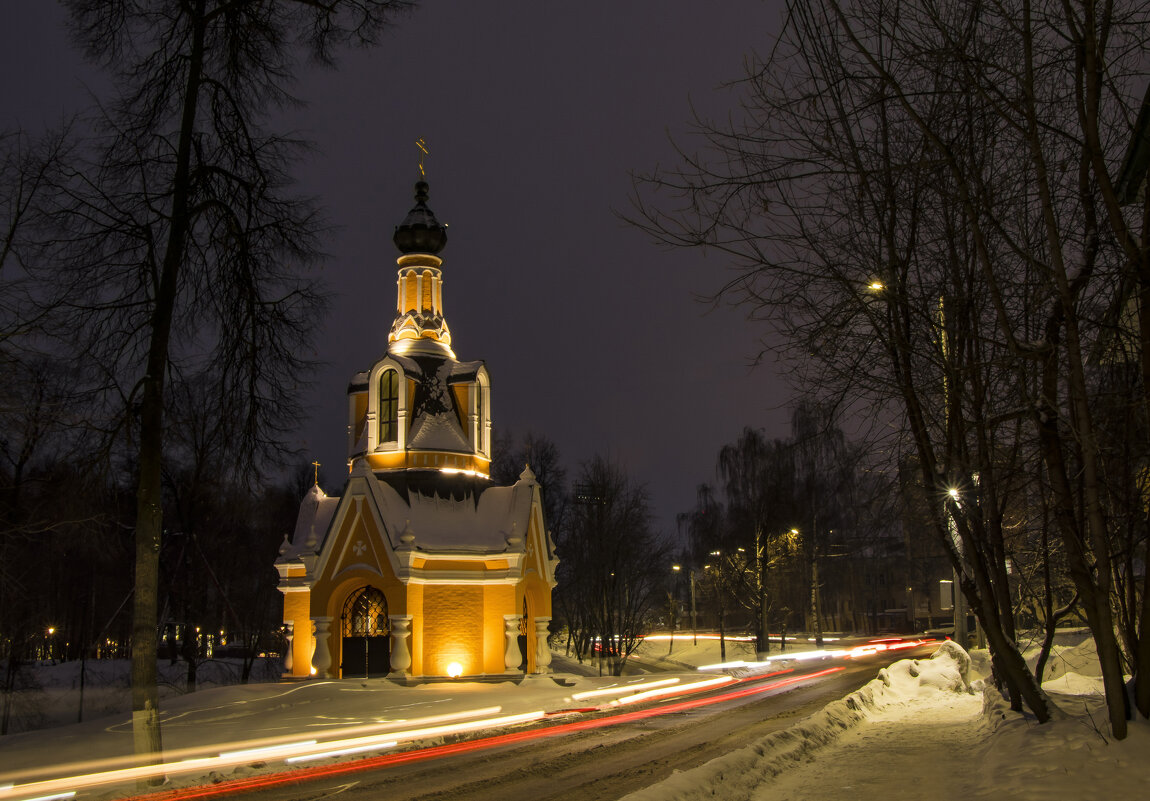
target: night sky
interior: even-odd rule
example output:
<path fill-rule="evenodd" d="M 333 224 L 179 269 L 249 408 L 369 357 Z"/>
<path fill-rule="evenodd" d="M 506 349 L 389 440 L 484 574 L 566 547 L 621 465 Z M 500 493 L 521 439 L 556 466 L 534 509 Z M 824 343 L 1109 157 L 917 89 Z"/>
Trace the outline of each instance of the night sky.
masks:
<path fill-rule="evenodd" d="M 312 412 L 300 442 L 306 456 L 320 459 L 327 490 L 337 489 L 344 466 L 347 380 L 382 355 L 394 313 L 396 268 L 392 232 L 412 205 L 420 136 L 429 144 L 430 207 L 450 229 L 444 257 L 445 310 L 459 359 L 485 359 L 491 374 L 494 424 L 513 433 L 536 432 L 555 440 L 573 479 L 581 462 L 598 453 L 613 457 L 649 488 L 660 528 L 673 533 L 675 513 L 691 508 L 697 483 L 713 480 L 716 452 L 748 425 L 786 436 L 790 390 L 771 362 L 750 369 L 762 329 L 747 321 L 742 309 L 710 308 L 695 297 L 715 291 L 728 275 L 720 254 L 663 250 L 616 216 L 628 210 L 632 174 L 675 163 L 668 137 L 687 130 L 692 108 L 722 118 L 738 98 L 720 84 L 740 78 L 746 53 L 767 50 L 781 23 L 780 0 L 620 0 L 564 4 L 523 0 L 489 3 L 427 1 L 372 50 L 344 53 L 337 71 L 308 69 L 296 91 L 308 105 L 282 121 L 318 147 L 296 170 L 303 191 L 319 195 L 335 230 L 319 279 L 334 296 L 332 314 L 317 322 L 316 357 L 324 363 L 306 400 Z M 37 130 L 88 104 L 86 86 L 98 89 L 101 81 L 70 47 L 55 3 L 5 3 L 0 30 L 0 128 Z"/>

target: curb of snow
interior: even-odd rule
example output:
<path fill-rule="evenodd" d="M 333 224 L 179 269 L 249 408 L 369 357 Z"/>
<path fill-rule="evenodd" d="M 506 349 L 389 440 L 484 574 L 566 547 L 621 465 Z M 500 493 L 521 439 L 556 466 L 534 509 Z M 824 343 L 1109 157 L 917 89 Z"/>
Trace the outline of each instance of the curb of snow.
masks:
<path fill-rule="evenodd" d="M 686 771 L 677 771 L 662 781 L 626 796 L 620 801 L 691 801 L 721 797 L 727 801 L 742 801 L 748 798 L 764 783 L 833 742 L 876 710 L 900 700 L 898 673 L 939 687 L 937 676 L 928 676 L 919 668 L 922 663 L 944 658 L 953 664 L 941 672 L 949 674 L 948 689 L 960 692 L 973 692 L 969 683 L 970 655 L 954 642 L 946 640 L 929 660 L 901 660 L 879 671 L 878 677 L 844 698 L 829 703 L 820 711 L 789 728 L 766 736 L 754 743 Z"/>

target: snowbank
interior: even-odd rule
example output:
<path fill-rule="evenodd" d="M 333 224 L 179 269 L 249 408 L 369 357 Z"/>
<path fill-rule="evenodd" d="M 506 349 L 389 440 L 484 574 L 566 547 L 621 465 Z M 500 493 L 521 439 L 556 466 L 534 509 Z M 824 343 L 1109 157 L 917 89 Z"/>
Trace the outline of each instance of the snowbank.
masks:
<path fill-rule="evenodd" d="M 879 710 L 894 704 L 906 704 L 925 697 L 940 695 L 971 694 L 969 675 L 971 663 L 969 655 L 954 642 L 947 641 L 927 660 L 901 660 L 880 671 L 878 677 L 851 695 L 829 704 L 821 711 L 785 731 L 776 732 L 748 746 L 688 771 L 679 772 L 663 781 L 625 797 L 631 801 L 685 801 L 720 798 L 730 801 L 752 798 L 759 786 L 807 759 Z"/>
<path fill-rule="evenodd" d="M 1004 701 L 996 711 L 1001 715 L 979 752 L 979 786 L 984 793 L 991 791 L 1013 801 L 1046 801 L 1050 799 L 1131 798 L 1144 797 L 1150 784 L 1150 722 L 1142 720 L 1130 722 L 1126 740 L 1116 741 L 1109 736 L 1105 705 L 1101 695 L 1061 694 L 1053 688 L 1061 678 L 1043 685 L 1067 716 L 1038 726 L 1031 717 L 1008 712 Z M 987 689 L 987 695 L 998 695 L 993 689 Z"/>
<path fill-rule="evenodd" d="M 1061 629 L 1055 639 L 1043 672 L 1043 688 L 1049 692 L 1071 695 L 1089 696 L 1094 695 L 1101 697 L 1104 691 L 1101 676 L 1101 671 L 1092 637 L 1087 629 Z M 1024 649 L 1023 655 L 1031 671 L 1035 669 L 1040 653 L 1040 645 L 1036 642 Z"/>

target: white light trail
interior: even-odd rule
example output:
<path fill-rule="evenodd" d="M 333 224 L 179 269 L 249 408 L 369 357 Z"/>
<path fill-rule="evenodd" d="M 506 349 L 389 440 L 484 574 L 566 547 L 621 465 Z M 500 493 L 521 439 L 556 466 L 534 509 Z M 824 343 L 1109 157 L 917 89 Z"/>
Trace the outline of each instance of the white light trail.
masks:
<path fill-rule="evenodd" d="M 398 741 L 393 740 L 384 742 L 337 750 L 326 751 L 318 753 L 292 757 L 285 759 L 285 762 L 291 764 L 321 759 L 329 757 L 346 755 L 376 750 L 383 750 L 394 747 L 398 744 Z"/>
<path fill-rule="evenodd" d="M 618 685 L 610 687 L 576 693 L 570 697 L 574 700 L 581 700 L 609 695 L 620 695 L 640 690 L 679 683 L 680 678 L 672 678 L 629 685 Z"/>
<path fill-rule="evenodd" d="M 699 666 L 696 670 L 705 671 L 744 668 L 761 668 L 768 667 L 777 662 L 800 661 L 842 657 L 850 655 L 850 651 L 840 650 L 812 650 L 800 652 L 781 654 L 762 661 L 752 661 L 738 660 Z"/>
<path fill-rule="evenodd" d="M 635 703 L 640 701 L 672 694 L 678 694 L 700 690 L 707 687 L 716 686 L 734 681 L 733 677 L 728 675 L 686 684 L 681 684 L 673 686 L 650 690 L 612 701 L 610 705 L 619 705 Z"/>
<path fill-rule="evenodd" d="M 344 754 L 373 750 L 381 750 L 395 746 L 400 742 L 410 741 L 473 731 L 480 729 L 512 725 L 540 720 L 547 715 L 543 710 L 494 718 L 487 718 L 451 726 L 430 727 L 389 733 L 386 737 L 382 736 L 355 738 L 338 741 L 327 741 L 311 749 L 306 749 L 284 760 L 286 762 L 297 762 Z"/>
<path fill-rule="evenodd" d="M 223 752 L 218 756 L 223 759 L 229 759 L 234 757 L 245 758 L 270 756 L 282 753 L 286 751 L 296 751 L 299 747 L 317 744 L 315 740 L 309 740 L 278 745 L 226 752 Z"/>

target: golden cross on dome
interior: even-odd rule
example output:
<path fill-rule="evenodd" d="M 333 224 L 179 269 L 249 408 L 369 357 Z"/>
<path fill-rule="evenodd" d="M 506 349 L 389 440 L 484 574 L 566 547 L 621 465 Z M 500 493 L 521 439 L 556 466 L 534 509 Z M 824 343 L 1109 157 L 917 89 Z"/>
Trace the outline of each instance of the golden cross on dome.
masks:
<path fill-rule="evenodd" d="M 425 157 L 430 154 L 425 139 L 421 137 L 415 142 L 421 153 L 419 160 L 419 170 L 421 179 L 425 179 L 426 177 L 424 162 Z"/>
<path fill-rule="evenodd" d="M 321 465 L 318 461 L 319 460 L 311 462 L 315 469 L 315 485 L 318 486 L 318 470 Z"/>

